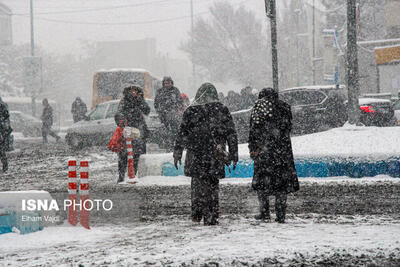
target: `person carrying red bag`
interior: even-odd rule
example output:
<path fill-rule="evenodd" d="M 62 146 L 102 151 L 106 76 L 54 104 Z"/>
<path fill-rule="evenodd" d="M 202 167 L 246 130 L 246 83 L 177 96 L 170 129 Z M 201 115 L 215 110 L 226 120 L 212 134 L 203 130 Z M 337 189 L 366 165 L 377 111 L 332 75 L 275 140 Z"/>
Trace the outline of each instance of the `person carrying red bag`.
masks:
<path fill-rule="evenodd" d="M 142 87 L 135 81 L 131 81 L 130 83 L 124 86 L 123 92 L 123 96 L 119 104 L 117 113 L 114 118 L 117 125 L 122 128 L 127 126 L 128 127 L 137 128 L 140 132 L 140 136 L 137 140 L 132 140 L 133 157 L 135 174 L 137 173 L 140 155 L 146 153 L 146 143 L 149 133 L 144 117 L 150 113 L 150 108 L 144 99 Z M 119 159 L 118 162 L 119 177 L 117 183 L 124 181 L 128 161 L 126 141 L 124 137 L 123 142 L 124 145 L 118 154 Z"/>

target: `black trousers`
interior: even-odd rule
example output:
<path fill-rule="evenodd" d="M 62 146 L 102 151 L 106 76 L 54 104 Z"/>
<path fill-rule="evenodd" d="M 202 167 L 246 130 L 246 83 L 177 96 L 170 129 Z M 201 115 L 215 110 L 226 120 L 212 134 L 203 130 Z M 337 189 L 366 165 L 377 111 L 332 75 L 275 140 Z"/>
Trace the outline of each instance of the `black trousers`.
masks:
<path fill-rule="evenodd" d="M 125 180 L 124 179 L 128 163 L 128 157 L 127 152 L 125 147 L 119 154 L 118 152 L 118 165 L 119 177 L 117 182 L 121 182 Z M 135 175 L 137 174 L 138 166 L 139 162 L 140 154 L 135 154 L 134 152 L 133 157 L 134 167 Z"/>
<path fill-rule="evenodd" d="M 195 221 L 200 222 L 203 217 L 204 221 L 204 225 L 213 225 L 218 223 L 219 213 L 219 178 L 203 177 L 192 177 L 191 182 L 191 208 L 192 220 Z"/>
<path fill-rule="evenodd" d="M 2 167 L 4 172 L 8 170 L 8 161 L 6 153 L 6 147 L 0 147 L 0 159 L 2 163 Z"/>
<path fill-rule="evenodd" d="M 51 130 L 51 126 L 49 125 L 44 125 L 43 123 L 42 127 L 42 131 L 43 143 L 48 143 L 47 135 L 49 135 L 57 139 L 58 140 L 60 138 L 56 133 Z"/>
<path fill-rule="evenodd" d="M 287 193 L 285 192 L 279 192 L 275 193 L 275 208 L 276 216 L 278 221 L 284 221 L 285 219 L 286 211 Z M 269 198 L 269 194 L 266 192 L 262 190 L 257 190 L 257 192 L 259 203 L 259 208 L 261 216 L 270 217 Z"/>

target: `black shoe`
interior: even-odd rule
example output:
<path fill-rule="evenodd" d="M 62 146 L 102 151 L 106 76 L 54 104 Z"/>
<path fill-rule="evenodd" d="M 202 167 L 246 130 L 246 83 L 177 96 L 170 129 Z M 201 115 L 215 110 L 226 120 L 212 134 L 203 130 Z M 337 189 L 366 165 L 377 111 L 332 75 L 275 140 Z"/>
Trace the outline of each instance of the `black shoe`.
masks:
<path fill-rule="evenodd" d="M 220 223 L 216 220 L 214 220 L 210 222 L 204 222 L 204 226 L 208 226 L 217 225 Z"/>
<path fill-rule="evenodd" d="M 196 223 L 200 223 L 201 222 L 201 218 L 193 217 L 192 218 L 192 222 Z"/>
<path fill-rule="evenodd" d="M 121 177 L 121 175 L 117 181 L 117 185 L 118 184 L 124 181 L 124 177 Z"/>
<path fill-rule="evenodd" d="M 280 218 L 276 218 L 275 221 L 282 224 L 285 223 L 285 219 Z"/>
<path fill-rule="evenodd" d="M 259 220 L 270 220 L 270 216 L 268 216 L 264 214 L 257 214 L 259 215 L 255 215 L 254 218 L 254 219 Z"/>

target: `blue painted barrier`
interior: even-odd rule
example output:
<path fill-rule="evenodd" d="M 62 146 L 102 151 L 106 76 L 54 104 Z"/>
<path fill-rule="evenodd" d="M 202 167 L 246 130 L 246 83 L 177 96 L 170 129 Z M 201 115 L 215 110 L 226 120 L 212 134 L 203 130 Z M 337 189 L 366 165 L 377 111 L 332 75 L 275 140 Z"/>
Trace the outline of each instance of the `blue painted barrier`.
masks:
<path fill-rule="evenodd" d="M 3 234 L 12 232 L 12 226 L 11 222 L 13 219 L 11 214 L 7 213 L 0 215 L 0 234 Z"/>
<path fill-rule="evenodd" d="M 400 177 L 400 158 L 391 158 L 386 160 L 372 161 L 368 161 L 356 158 L 340 159 L 342 158 L 328 158 L 314 159 L 295 159 L 296 170 L 299 177 L 322 177 L 347 176 L 356 178 L 365 177 L 372 177 L 378 175 L 388 175 L 394 177 Z M 254 164 L 252 159 L 239 161 L 235 170 L 232 170 L 232 165 L 228 168 L 226 165 L 225 170 L 226 177 L 231 178 L 239 178 L 252 177 L 254 172 Z M 177 171 L 171 162 L 167 162 L 162 165 L 162 176 L 173 176 L 184 175 L 184 167 L 182 164 Z"/>
<path fill-rule="evenodd" d="M 12 211 L 5 211 L 7 212 L 0 217 L 0 234 L 3 234 L 12 232 L 13 228 L 18 229 L 20 234 L 25 234 L 35 232 L 43 229 L 43 220 L 35 220 L 29 218 L 41 218 L 40 212 L 35 212 L 23 213 Z"/>

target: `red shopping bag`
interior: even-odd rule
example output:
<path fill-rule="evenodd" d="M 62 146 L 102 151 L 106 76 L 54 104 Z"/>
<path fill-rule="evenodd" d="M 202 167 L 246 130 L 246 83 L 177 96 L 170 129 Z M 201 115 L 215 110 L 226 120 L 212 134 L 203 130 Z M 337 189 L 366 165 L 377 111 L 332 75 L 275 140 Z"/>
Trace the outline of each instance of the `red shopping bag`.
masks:
<path fill-rule="evenodd" d="M 124 145 L 123 133 L 123 129 L 121 126 L 121 125 L 123 121 L 122 119 L 119 125 L 112 136 L 108 145 L 108 149 L 112 151 L 113 152 L 118 153 L 123 149 Z"/>

